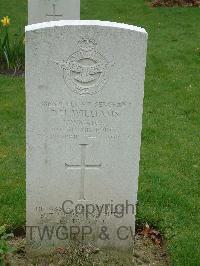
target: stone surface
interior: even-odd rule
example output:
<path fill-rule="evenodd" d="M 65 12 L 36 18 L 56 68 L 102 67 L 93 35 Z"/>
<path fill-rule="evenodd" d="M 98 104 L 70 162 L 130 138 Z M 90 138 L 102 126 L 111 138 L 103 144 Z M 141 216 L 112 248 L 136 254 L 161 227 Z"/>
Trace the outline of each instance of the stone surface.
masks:
<path fill-rule="evenodd" d="M 98 247 L 129 248 L 133 242 L 135 226 L 135 208 L 137 197 L 142 122 L 143 99 L 147 35 L 144 29 L 123 24 L 95 21 L 58 21 L 26 26 L 26 61 L 27 157 L 27 237 L 29 249 L 43 252 L 49 249 L 64 246 L 71 240 L 76 239 L 81 240 L 86 243 L 92 243 Z"/>
<path fill-rule="evenodd" d="M 66 20 L 79 20 L 80 18 L 80 0 L 28 0 L 28 24 L 31 24 L 45 22 L 49 21 Z"/>

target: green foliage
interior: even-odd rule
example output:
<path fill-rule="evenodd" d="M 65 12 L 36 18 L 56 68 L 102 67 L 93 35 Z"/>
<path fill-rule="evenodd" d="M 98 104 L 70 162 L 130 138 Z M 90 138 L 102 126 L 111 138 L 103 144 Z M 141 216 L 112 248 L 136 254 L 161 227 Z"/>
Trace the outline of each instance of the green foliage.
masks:
<path fill-rule="evenodd" d="M 7 255 L 8 255 L 16 251 L 15 248 L 11 247 L 8 243 L 7 240 L 12 237 L 13 237 L 13 234 L 7 234 L 6 231 L 6 226 L 4 225 L 2 226 L 0 226 L 0 266 L 4 264 L 3 263 L 6 259 Z"/>
<path fill-rule="evenodd" d="M 24 69 L 24 59 L 25 55 L 24 48 L 24 34 L 20 34 L 14 33 L 16 34 L 11 35 L 9 31 L 9 25 L 7 26 L 1 25 L 0 28 L 0 63 L 4 69 L 7 69 L 15 71 L 22 69 Z"/>

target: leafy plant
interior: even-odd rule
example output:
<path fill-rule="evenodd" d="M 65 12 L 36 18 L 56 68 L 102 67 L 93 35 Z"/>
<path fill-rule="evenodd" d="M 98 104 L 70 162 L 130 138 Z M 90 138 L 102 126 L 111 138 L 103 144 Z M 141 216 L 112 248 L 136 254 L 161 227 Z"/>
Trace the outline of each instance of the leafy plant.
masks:
<path fill-rule="evenodd" d="M 15 34 L 11 39 L 11 36 L 9 32 L 10 20 L 7 16 L 2 19 L 1 18 L 0 35 L 0 62 L 2 66 L 6 69 L 12 70 L 15 72 L 19 70 L 24 68 L 24 56 L 24 34 Z"/>
<path fill-rule="evenodd" d="M 7 255 L 12 253 L 16 250 L 14 248 L 9 245 L 7 241 L 8 239 L 13 237 L 13 234 L 7 234 L 6 231 L 6 226 L 4 225 L 5 226 L 0 226 L 0 266 L 4 264 L 3 263 L 6 259 Z"/>

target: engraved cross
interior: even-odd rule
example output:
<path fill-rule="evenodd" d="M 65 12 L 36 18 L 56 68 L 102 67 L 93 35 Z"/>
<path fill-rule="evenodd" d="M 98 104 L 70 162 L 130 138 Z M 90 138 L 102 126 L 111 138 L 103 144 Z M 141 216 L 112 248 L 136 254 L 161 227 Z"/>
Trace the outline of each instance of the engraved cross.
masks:
<path fill-rule="evenodd" d="M 88 144 L 80 144 L 81 150 L 81 163 L 80 165 L 76 164 L 69 164 L 65 163 L 66 168 L 71 169 L 78 170 L 76 169 L 81 170 L 81 179 L 80 196 L 80 200 L 85 200 L 85 182 L 86 170 L 89 169 L 95 169 L 97 170 L 101 168 L 102 164 L 93 165 L 91 164 L 86 164 L 86 148 Z"/>
<path fill-rule="evenodd" d="M 53 19 L 56 19 L 56 17 L 60 17 L 64 16 L 60 14 L 56 14 L 56 4 L 54 3 L 52 4 L 53 10 L 53 14 L 46 14 L 47 17 L 53 17 Z"/>

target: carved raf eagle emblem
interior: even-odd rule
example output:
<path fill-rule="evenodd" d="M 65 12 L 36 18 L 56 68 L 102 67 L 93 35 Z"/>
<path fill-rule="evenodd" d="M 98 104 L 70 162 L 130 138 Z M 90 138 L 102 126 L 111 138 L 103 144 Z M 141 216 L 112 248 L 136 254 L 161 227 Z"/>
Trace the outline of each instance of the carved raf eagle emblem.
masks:
<path fill-rule="evenodd" d="M 56 62 L 63 70 L 63 77 L 67 87 L 75 93 L 81 95 L 91 95 L 96 93 L 100 91 L 104 86 L 107 81 L 108 77 L 108 72 L 111 65 L 102 54 L 96 51 L 96 47 L 97 45 L 95 41 L 87 38 L 82 38 L 78 43 L 79 51 L 74 53 L 62 62 Z"/>

